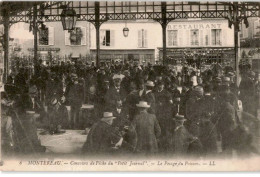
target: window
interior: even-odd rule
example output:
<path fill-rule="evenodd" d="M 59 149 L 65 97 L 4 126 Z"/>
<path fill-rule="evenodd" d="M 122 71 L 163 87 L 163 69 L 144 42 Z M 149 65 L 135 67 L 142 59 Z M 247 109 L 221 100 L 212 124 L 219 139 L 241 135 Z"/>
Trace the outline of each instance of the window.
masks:
<path fill-rule="evenodd" d="M 80 27 L 76 27 L 73 31 L 70 32 L 70 41 L 71 45 L 81 45 L 81 40 L 83 36 L 82 31 Z"/>
<path fill-rule="evenodd" d="M 44 29 L 40 29 L 39 32 L 39 45 L 48 45 L 49 41 L 48 36 L 49 36 L 49 32 L 48 28 Z"/>
<path fill-rule="evenodd" d="M 221 29 L 212 29 L 211 32 L 212 41 L 212 45 L 221 45 Z"/>
<path fill-rule="evenodd" d="M 74 27 L 76 28 L 72 31 L 71 32 L 65 31 L 65 45 L 79 46 L 86 45 L 87 37 L 86 32 L 86 28 L 84 27 Z"/>
<path fill-rule="evenodd" d="M 114 41 L 114 31 L 110 30 L 100 30 L 100 42 L 101 46 L 113 46 L 114 44 L 113 45 Z"/>
<path fill-rule="evenodd" d="M 177 46 L 177 30 L 168 30 L 168 46 Z"/>
<path fill-rule="evenodd" d="M 199 45 L 199 30 L 197 29 L 193 29 L 195 30 L 191 30 L 191 45 Z"/>
<path fill-rule="evenodd" d="M 138 33 L 138 46 L 139 48 L 143 48 L 147 47 L 147 30 L 141 29 L 143 30 L 139 30 Z"/>
<path fill-rule="evenodd" d="M 41 45 L 54 45 L 54 27 L 47 27 L 44 29 L 39 29 L 38 36 L 38 44 Z"/>

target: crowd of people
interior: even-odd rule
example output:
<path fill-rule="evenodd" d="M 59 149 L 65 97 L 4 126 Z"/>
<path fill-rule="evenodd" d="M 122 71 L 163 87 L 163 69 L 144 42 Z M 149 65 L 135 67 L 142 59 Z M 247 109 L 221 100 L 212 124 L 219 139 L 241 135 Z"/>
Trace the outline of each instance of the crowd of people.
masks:
<path fill-rule="evenodd" d="M 2 146 L 4 150 L 23 153 L 40 152 L 44 150 L 37 138 L 36 128 L 45 128 L 50 134 L 61 133 L 63 129 L 85 129 L 88 135 L 82 150 L 82 154 L 120 154 L 124 153 L 133 154 L 154 155 L 158 154 L 188 156 L 216 156 L 221 153 L 230 156 L 234 150 L 240 155 L 259 154 L 253 142 L 260 124 L 256 114 L 260 104 L 260 75 L 250 70 L 242 76 L 239 88 L 236 83 L 236 75 L 231 67 L 222 68 L 219 64 L 212 65 L 210 69 L 203 71 L 184 63 L 181 69 L 174 67 L 155 65 L 140 66 L 136 63 L 106 63 L 99 67 L 81 62 L 70 62 L 47 66 L 43 65 L 40 59 L 32 72 L 23 67 L 17 67 L 17 71 L 12 71 L 4 85 L 5 91 L 1 93 L 2 102 Z M 27 117 L 33 117 L 36 121 L 35 125 L 32 120 Z M 247 129 L 250 121 L 250 130 Z M 256 130 L 253 134 L 252 128 Z"/>

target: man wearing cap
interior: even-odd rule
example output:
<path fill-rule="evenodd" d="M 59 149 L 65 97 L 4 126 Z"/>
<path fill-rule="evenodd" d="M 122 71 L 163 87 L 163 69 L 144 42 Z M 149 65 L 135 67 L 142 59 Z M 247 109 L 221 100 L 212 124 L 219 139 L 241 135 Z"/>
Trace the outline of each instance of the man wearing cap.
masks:
<path fill-rule="evenodd" d="M 110 155 L 119 144 L 124 140 L 120 137 L 112 126 L 113 122 L 116 117 L 114 117 L 112 112 L 104 112 L 103 117 L 96 123 L 92 126 L 86 140 L 85 144 L 83 145 L 82 152 L 85 153 L 92 155 L 100 154 L 101 155 Z"/>
<path fill-rule="evenodd" d="M 150 155 L 158 152 L 158 146 L 157 137 L 158 139 L 161 133 L 161 129 L 155 115 L 148 113 L 147 110 L 151 106 L 145 101 L 139 101 L 139 103 L 135 105 L 137 106 L 139 110 L 139 114 L 137 115 L 133 121 L 133 126 L 135 129 L 137 134 L 137 138 L 136 153 L 140 153 L 146 155 Z"/>

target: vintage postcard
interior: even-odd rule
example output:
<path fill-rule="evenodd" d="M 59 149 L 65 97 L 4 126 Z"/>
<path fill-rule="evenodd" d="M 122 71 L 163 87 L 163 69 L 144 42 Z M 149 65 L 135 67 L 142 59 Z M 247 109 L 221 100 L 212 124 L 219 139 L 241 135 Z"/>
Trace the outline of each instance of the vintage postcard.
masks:
<path fill-rule="evenodd" d="M 0 46 L 1 132 L 0 171 L 6 171 L 260 171 L 260 161 L 260 2 L 234 1 L 104 1 L 0 1 Z"/>

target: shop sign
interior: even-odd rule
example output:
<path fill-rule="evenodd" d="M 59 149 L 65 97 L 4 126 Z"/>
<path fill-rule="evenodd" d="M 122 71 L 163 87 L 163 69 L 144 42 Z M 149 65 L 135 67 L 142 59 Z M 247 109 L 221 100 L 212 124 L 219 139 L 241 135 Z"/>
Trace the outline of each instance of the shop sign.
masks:
<path fill-rule="evenodd" d="M 60 48 L 38 48 L 38 51 L 56 51 L 56 52 L 60 51 Z M 34 51 L 34 48 L 29 48 L 28 51 Z"/>
<path fill-rule="evenodd" d="M 189 29 L 221 29 L 221 25 L 223 24 L 215 23 L 207 23 L 199 24 L 195 23 L 197 24 L 168 24 L 167 29 L 170 30 L 174 30 Z"/>

